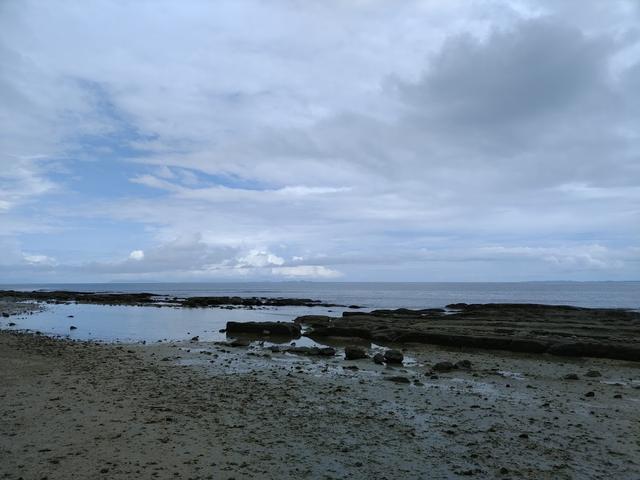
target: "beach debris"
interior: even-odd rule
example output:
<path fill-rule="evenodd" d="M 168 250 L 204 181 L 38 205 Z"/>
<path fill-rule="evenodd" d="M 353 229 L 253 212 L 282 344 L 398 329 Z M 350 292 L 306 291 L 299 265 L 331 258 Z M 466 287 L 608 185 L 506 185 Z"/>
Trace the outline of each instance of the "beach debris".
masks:
<path fill-rule="evenodd" d="M 354 360 L 367 358 L 368 356 L 367 350 L 363 347 L 357 346 L 346 346 L 345 349 L 345 360 Z"/>

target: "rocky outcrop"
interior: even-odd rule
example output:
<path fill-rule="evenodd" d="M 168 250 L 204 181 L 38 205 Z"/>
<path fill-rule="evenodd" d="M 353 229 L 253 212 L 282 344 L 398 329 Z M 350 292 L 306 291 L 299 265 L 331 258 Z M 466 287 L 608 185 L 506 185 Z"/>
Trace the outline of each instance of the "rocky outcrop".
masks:
<path fill-rule="evenodd" d="M 447 306 L 447 310 L 435 309 L 411 310 L 407 309 L 387 310 L 377 310 L 370 312 L 345 312 L 342 317 L 313 316 L 299 317 L 295 322 L 309 327 L 306 335 L 317 340 L 328 337 L 349 337 L 368 340 L 380 344 L 426 343 L 459 348 L 492 349 L 537 354 L 546 353 L 561 356 L 574 356 L 597 357 L 636 361 L 640 361 L 640 312 L 621 309 L 594 309 L 565 306 L 526 304 L 452 304 Z"/>
<path fill-rule="evenodd" d="M 244 333 L 258 335 L 270 335 L 294 337 L 296 338 L 300 336 L 301 332 L 301 328 L 300 324 L 289 322 L 227 322 L 226 327 L 226 331 L 228 334 L 239 333 Z"/>
<path fill-rule="evenodd" d="M 0 299 L 5 298 L 15 300 L 32 300 L 53 303 L 68 303 L 72 302 L 90 304 L 119 305 L 130 305 L 143 306 L 147 305 L 162 306 L 175 306 L 189 308 L 249 308 L 269 306 L 288 306 L 325 307 L 342 306 L 305 298 L 288 298 L 256 297 L 224 296 L 190 297 L 184 298 L 163 296 L 150 293 L 112 293 L 65 291 L 33 291 L 29 292 L 8 290 L 0 290 Z"/>

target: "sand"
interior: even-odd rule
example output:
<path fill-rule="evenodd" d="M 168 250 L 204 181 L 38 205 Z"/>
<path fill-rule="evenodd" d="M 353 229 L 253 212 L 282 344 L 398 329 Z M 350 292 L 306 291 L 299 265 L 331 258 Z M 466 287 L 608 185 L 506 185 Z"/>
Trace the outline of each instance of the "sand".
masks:
<path fill-rule="evenodd" d="M 327 359 L 268 353 L 255 342 L 250 348 L 234 348 L 206 343 L 164 343 L 149 345 L 97 345 L 22 333 L 0 332 L 0 478 L 20 479 L 153 478 L 208 479 L 281 478 L 340 479 L 492 478 L 535 479 L 640 479 L 640 364 L 604 359 L 574 359 L 491 351 L 466 351 L 433 346 L 406 345 L 407 366 L 397 367 L 378 366 L 369 359 L 348 362 L 339 357 Z M 432 374 L 429 369 L 437 362 L 470 359 L 472 370 Z M 601 373 L 600 377 L 585 376 L 592 369 Z M 577 374 L 578 380 L 563 379 L 566 374 Z"/>

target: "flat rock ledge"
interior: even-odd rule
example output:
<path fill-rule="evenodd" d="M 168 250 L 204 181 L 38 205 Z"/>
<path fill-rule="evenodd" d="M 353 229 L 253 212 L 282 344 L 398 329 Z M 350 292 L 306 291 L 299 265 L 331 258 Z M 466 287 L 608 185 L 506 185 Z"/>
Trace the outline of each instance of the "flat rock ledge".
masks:
<path fill-rule="evenodd" d="M 407 309 L 387 310 L 375 310 L 371 312 L 345 312 L 342 317 L 311 315 L 299 317 L 294 321 L 309 328 L 304 335 L 320 340 L 326 337 L 350 337 L 364 339 L 384 344 L 422 343 L 456 347 L 503 350 L 537 354 L 546 353 L 561 356 L 577 357 L 581 356 L 640 361 L 640 312 L 621 309 L 596 309 L 567 306 L 531 304 L 453 304 L 444 309 L 411 310 Z"/>
<path fill-rule="evenodd" d="M 301 328 L 300 324 L 289 322 L 227 322 L 226 327 L 226 331 L 228 334 L 239 333 L 244 333 L 258 335 L 272 335 L 294 337 L 300 337 L 301 333 Z"/>

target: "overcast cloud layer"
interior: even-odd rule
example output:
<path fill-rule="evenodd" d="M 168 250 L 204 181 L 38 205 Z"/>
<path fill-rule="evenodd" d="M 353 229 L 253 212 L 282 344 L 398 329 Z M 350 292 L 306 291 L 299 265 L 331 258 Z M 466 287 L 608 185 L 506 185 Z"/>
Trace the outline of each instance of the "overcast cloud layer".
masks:
<path fill-rule="evenodd" d="M 640 5 L 637 1 L 405 1 L 385 0 L 71 1 L 0 1 L 0 282 L 41 281 L 321 279 L 378 281 L 607 280 L 640 278 Z"/>

